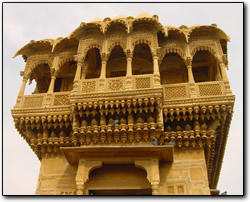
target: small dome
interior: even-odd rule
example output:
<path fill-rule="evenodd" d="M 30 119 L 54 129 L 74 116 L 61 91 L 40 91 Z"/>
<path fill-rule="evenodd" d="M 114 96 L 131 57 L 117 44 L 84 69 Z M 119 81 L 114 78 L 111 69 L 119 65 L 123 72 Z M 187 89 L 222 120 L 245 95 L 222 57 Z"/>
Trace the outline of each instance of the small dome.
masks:
<path fill-rule="evenodd" d="M 202 26 L 203 25 L 197 24 L 193 24 L 195 25 L 191 25 L 190 28 L 194 28 Z"/>
<path fill-rule="evenodd" d="M 141 13 L 140 14 L 135 17 L 137 18 L 149 18 L 153 17 L 149 14 L 145 12 Z"/>
<path fill-rule="evenodd" d="M 100 18 L 95 18 L 90 21 L 91 22 L 98 22 L 103 20 Z"/>
<path fill-rule="evenodd" d="M 111 19 L 113 19 L 126 18 L 128 17 L 123 15 L 118 15 L 120 16 L 117 16 Z"/>

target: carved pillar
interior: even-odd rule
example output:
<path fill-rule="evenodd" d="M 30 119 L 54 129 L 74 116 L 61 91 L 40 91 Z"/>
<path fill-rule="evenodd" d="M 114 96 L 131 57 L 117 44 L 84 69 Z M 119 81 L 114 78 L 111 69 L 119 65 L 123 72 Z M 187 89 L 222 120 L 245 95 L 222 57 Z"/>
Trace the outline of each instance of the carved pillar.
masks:
<path fill-rule="evenodd" d="M 127 58 L 127 67 L 126 82 L 126 89 L 132 89 L 132 54 L 130 50 L 127 50 L 126 54 Z"/>
<path fill-rule="evenodd" d="M 102 62 L 101 73 L 99 81 L 99 86 L 98 90 L 100 91 L 104 91 L 105 90 L 105 86 L 106 72 L 106 68 L 108 57 L 108 55 L 106 53 L 102 53 L 101 58 L 102 56 Z"/>
<path fill-rule="evenodd" d="M 153 66 L 154 82 L 154 87 L 159 87 L 161 86 L 160 81 L 160 77 L 159 66 L 158 61 L 159 57 L 158 56 L 158 52 L 159 52 L 157 48 L 153 53 Z"/>
<path fill-rule="evenodd" d="M 84 66 L 82 72 L 81 79 L 85 79 L 86 77 L 87 72 L 88 68 L 87 66 L 88 65 Z"/>
<path fill-rule="evenodd" d="M 44 106 L 50 106 L 52 103 L 52 95 L 54 91 L 54 87 L 56 78 L 56 71 L 60 70 L 58 68 L 58 64 L 59 56 L 55 56 L 53 61 L 53 65 L 51 69 L 51 79 L 50 84 L 48 89 L 47 94 L 45 98 Z"/>
<path fill-rule="evenodd" d="M 102 161 L 95 161 L 80 159 L 78 165 L 78 169 L 77 171 L 75 181 L 76 179 L 76 195 L 84 195 L 84 187 L 87 180 L 88 180 L 89 174 L 93 169 L 102 167 Z"/>
<path fill-rule="evenodd" d="M 26 83 L 28 79 L 28 77 L 24 75 L 23 74 L 22 72 L 21 75 L 22 77 L 23 75 L 23 79 L 20 90 L 19 89 L 18 97 L 22 97 L 24 94 Z"/>
<path fill-rule="evenodd" d="M 152 158 L 154 159 L 142 160 L 135 161 L 135 166 L 143 169 L 146 170 L 147 174 L 147 178 L 151 184 L 152 190 L 152 195 L 159 195 L 159 185 L 160 181 L 159 168 L 159 160 L 156 158 Z"/>
<path fill-rule="evenodd" d="M 54 67 L 51 73 L 51 79 L 48 91 L 47 93 L 53 93 L 54 91 L 55 80 L 56 80 L 55 70 Z"/>
<path fill-rule="evenodd" d="M 78 89 L 78 87 L 81 75 L 81 71 L 83 63 L 81 59 L 81 61 L 79 61 L 79 58 L 76 54 L 75 59 L 77 62 L 77 68 L 73 83 L 73 91 L 77 91 Z"/>
<path fill-rule="evenodd" d="M 28 78 L 28 76 L 24 75 L 24 72 L 22 71 L 21 70 L 20 75 L 24 77 L 23 78 L 20 90 L 19 91 L 15 107 L 19 107 L 21 104 L 22 97 L 24 94 L 25 88 Z"/>
<path fill-rule="evenodd" d="M 226 67 L 224 62 L 225 58 L 224 61 L 222 58 L 219 62 L 220 69 L 221 71 L 221 75 L 225 86 L 226 94 L 232 94 L 231 90 L 230 89 L 229 82 L 225 68 Z"/>
<path fill-rule="evenodd" d="M 101 72 L 100 79 L 105 79 L 106 77 L 106 69 L 107 61 L 108 59 L 107 54 L 103 53 L 102 56 L 102 63 Z"/>
<path fill-rule="evenodd" d="M 188 82 L 190 83 L 194 83 L 194 79 L 192 70 L 192 66 L 190 63 L 187 65 L 188 75 Z"/>
<path fill-rule="evenodd" d="M 79 61 L 77 63 L 77 68 L 74 80 L 74 83 L 80 80 L 81 72 L 82 65 L 83 63 Z"/>
<path fill-rule="evenodd" d="M 195 89 L 195 83 L 192 70 L 192 61 L 190 57 L 187 57 L 186 64 L 187 66 L 188 80 L 190 91 L 191 97 L 197 97 Z"/>

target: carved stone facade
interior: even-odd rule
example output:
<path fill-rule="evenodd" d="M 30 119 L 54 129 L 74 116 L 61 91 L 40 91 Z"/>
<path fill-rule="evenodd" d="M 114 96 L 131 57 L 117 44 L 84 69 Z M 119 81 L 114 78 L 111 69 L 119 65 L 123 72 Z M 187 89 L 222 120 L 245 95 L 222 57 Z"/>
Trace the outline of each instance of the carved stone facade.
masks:
<path fill-rule="evenodd" d="M 22 55 L 26 63 L 24 70 L 21 74 L 23 80 L 16 104 L 12 110 L 15 127 L 41 161 L 41 165 L 36 194 L 47 195 L 183 195 L 208 195 L 213 194 L 218 182 L 233 110 L 235 98 L 231 91 L 225 68 L 228 67 L 226 45 L 230 38 L 215 25 L 203 25 L 174 27 L 161 25 L 157 16 L 143 13 L 135 17 L 119 16 L 115 18 L 95 19 L 88 23 L 83 23 L 66 38 L 51 39 L 32 41 L 20 49 L 15 56 Z M 23 95 L 27 81 L 35 80 L 37 86 L 32 95 Z"/>

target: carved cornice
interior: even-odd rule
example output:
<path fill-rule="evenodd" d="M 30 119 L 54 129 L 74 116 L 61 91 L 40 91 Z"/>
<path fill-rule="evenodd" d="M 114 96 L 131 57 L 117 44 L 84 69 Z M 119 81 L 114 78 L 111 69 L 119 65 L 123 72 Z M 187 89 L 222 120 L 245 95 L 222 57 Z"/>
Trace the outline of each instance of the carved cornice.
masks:
<path fill-rule="evenodd" d="M 116 97 L 120 99 L 125 97 L 127 98 L 131 98 L 134 96 L 142 97 L 148 94 L 153 95 L 162 95 L 163 90 L 161 89 L 163 88 L 156 88 L 154 89 L 143 90 L 137 89 L 139 90 L 123 91 L 114 92 L 96 93 L 97 92 L 90 94 L 71 94 L 69 99 L 73 101 L 71 102 L 85 100 L 91 99 L 96 100 L 115 99 L 113 98 Z"/>

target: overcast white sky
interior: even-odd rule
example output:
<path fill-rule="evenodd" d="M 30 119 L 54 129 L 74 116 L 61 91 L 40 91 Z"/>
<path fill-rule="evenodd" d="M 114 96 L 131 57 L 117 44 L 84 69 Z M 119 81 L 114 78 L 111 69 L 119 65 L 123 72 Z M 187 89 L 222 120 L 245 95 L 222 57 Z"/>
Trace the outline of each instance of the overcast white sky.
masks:
<path fill-rule="evenodd" d="M 10 111 L 15 104 L 17 95 L 21 85 L 22 79 L 19 74 L 24 69 L 25 63 L 20 55 L 14 59 L 12 57 L 19 49 L 31 40 L 39 40 L 49 38 L 66 37 L 83 22 L 88 22 L 97 17 L 102 18 L 123 15 L 136 17 L 140 12 L 147 12 L 152 15 L 157 14 L 162 25 L 172 25 L 178 27 L 182 25 L 205 24 L 209 25 L 215 23 L 231 37 L 228 47 L 229 71 L 227 71 L 230 82 L 232 92 L 236 95 L 233 120 L 232 121 L 222 168 L 219 183 L 217 187 L 221 192 L 226 191 L 231 195 L 239 195 L 243 194 L 243 4 L 227 3 L 211 3 L 207 4 L 203 3 L 187 3 L 183 4 L 169 3 L 128 3 L 124 4 L 118 3 L 102 3 L 89 4 L 85 3 L 79 4 L 58 3 L 54 4 L 50 3 L 5 3 L 3 6 L 3 194 L 8 195 L 31 195 L 35 193 L 39 171 L 40 162 L 23 139 L 19 135 L 14 127 L 13 121 Z M 34 87 L 26 88 L 25 94 L 30 94 Z"/>

